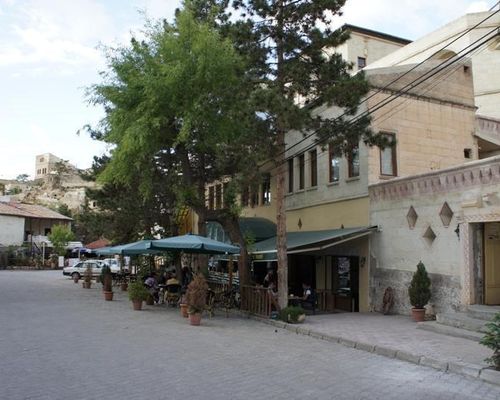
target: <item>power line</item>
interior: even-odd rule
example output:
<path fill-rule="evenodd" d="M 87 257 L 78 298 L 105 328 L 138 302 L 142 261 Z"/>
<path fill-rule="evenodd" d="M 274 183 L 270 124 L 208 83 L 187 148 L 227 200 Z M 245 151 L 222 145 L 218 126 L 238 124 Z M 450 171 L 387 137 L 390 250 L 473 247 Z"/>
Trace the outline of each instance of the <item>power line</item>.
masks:
<path fill-rule="evenodd" d="M 437 54 L 444 50 L 449 46 L 483 23 L 497 14 L 500 10 L 498 10 L 485 18 L 472 27 L 465 31 L 450 42 L 435 52 L 427 58 L 419 63 L 415 65 L 403 74 L 387 84 L 382 88 L 375 92 L 370 95 L 361 102 L 360 105 L 366 102 L 373 97 L 387 89 L 392 85 L 431 59 Z M 299 145 L 308 139 L 312 136 L 319 132 L 319 129 L 316 129 L 297 142 L 285 149 L 279 152 L 277 156 L 280 156 L 287 153 L 291 149 Z M 342 114 L 334 119 L 333 122 L 341 120 L 348 112 L 343 112 Z M 446 60 L 426 73 L 427 74 L 433 71 L 433 69 L 437 68 L 443 64 L 449 61 Z M 263 167 L 270 160 L 266 160 L 260 167 Z M 299 154 L 301 152 L 294 154 L 293 158 L 297 154 Z"/>
<path fill-rule="evenodd" d="M 455 60 L 434 73 L 411 88 L 410 90 L 432 78 L 433 78 L 431 84 L 420 93 L 409 93 L 413 95 L 421 96 L 446 79 L 459 68 L 463 66 L 467 60 L 463 59 L 466 55 L 471 54 L 478 53 L 484 50 L 489 41 L 495 37 L 496 35 L 483 40 L 485 36 L 488 36 L 491 32 L 478 39 L 483 41 L 469 50 L 458 59 Z M 302 154 L 317 147 L 323 141 L 317 141 L 286 159 L 284 162 L 287 162 L 295 157 L 299 154 Z M 402 110 L 398 110 L 392 109 L 387 112 L 374 118 L 371 122 L 379 121 L 379 119 L 386 117 L 383 121 Z M 408 90 L 402 93 L 398 92 L 395 98 L 391 99 L 390 103 L 405 94 L 410 92 Z M 449 71 L 449 67 L 461 60 L 462 60 L 460 64 Z M 317 160 L 326 156 L 326 152 L 317 155 Z M 376 111 L 387 104 L 381 104 Z M 309 159 L 307 159 L 305 164 L 309 163 Z M 404 100 L 404 103 L 409 100 Z M 397 106 L 400 107 L 401 103 Z M 391 113 L 393 115 L 387 115 Z"/>
<path fill-rule="evenodd" d="M 455 56 L 441 63 L 437 66 L 431 69 L 421 76 L 413 81 L 407 84 L 403 88 L 398 89 L 396 93 L 381 101 L 368 111 L 362 113 L 352 118 L 348 123 L 349 125 L 353 125 L 360 120 L 360 119 L 372 114 L 376 111 L 392 102 L 407 93 L 411 94 L 410 91 L 424 82 L 442 71 L 449 66 L 463 58 L 470 53 L 474 51 L 498 35 L 498 28 L 495 28 L 462 50 Z M 328 136 L 320 140 L 315 141 L 313 145 L 306 146 L 305 148 L 287 157 L 285 161 L 294 157 L 324 142 L 330 138 Z M 492 33 L 496 33 L 494 35 L 486 39 L 478 45 L 468 50 L 463 55 L 457 56 L 464 50 L 472 46 Z M 311 134 L 300 140 L 298 143 L 302 143 L 313 135 L 319 131 L 317 130 Z M 377 94 L 388 88 L 384 87 L 377 92 Z"/>

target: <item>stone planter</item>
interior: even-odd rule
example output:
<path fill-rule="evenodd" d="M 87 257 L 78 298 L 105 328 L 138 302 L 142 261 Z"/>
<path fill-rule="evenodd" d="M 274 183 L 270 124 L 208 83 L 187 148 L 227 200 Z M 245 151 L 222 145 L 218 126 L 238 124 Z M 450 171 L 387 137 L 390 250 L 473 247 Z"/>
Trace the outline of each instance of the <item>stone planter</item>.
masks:
<path fill-rule="evenodd" d="M 133 309 L 137 311 L 142 310 L 142 305 L 143 301 L 141 300 L 139 300 L 135 299 L 137 300 L 132 300 Z"/>
<path fill-rule="evenodd" d="M 189 317 L 190 323 L 191 325 L 198 326 L 201 324 L 201 313 L 189 313 Z"/>
<path fill-rule="evenodd" d="M 128 283 L 124 282 L 125 283 L 121 283 L 120 287 L 122 291 L 127 291 L 128 287 Z"/>
<path fill-rule="evenodd" d="M 417 308 L 413 307 L 411 310 L 411 314 L 412 318 L 415 322 L 423 322 L 425 319 L 425 312 L 426 312 L 425 308 Z"/>
<path fill-rule="evenodd" d="M 111 291 L 104 291 L 103 294 L 104 292 L 104 297 L 106 301 L 112 301 L 113 299 L 113 292 Z"/>
<path fill-rule="evenodd" d="M 86 281 L 82 282 L 82 287 L 85 289 L 90 289 L 91 287 L 91 282 L 84 282 Z"/>

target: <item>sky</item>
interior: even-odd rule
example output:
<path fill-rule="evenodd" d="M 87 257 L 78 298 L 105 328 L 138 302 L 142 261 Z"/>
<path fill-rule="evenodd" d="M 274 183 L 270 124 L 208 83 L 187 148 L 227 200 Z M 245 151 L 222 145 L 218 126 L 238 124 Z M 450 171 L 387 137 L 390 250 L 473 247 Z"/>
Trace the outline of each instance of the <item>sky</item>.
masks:
<path fill-rule="evenodd" d="M 128 45 L 132 33 L 140 34 L 146 16 L 151 19 L 164 18 L 172 20 L 176 8 L 180 6 L 180 0 L 0 0 L 0 179 L 13 179 L 19 175 L 26 174 L 33 178 L 35 171 L 35 156 L 49 152 L 83 169 L 91 166 L 94 155 L 101 155 L 108 150 L 102 142 L 94 141 L 84 132 L 77 133 L 87 124 L 94 125 L 105 115 L 100 107 L 89 105 L 86 91 L 91 85 L 102 82 L 99 72 L 107 71 L 103 47 Z M 335 20 L 336 27 L 347 23 L 414 40 L 467 13 L 488 10 L 499 0 L 347 0 L 343 15 Z"/>

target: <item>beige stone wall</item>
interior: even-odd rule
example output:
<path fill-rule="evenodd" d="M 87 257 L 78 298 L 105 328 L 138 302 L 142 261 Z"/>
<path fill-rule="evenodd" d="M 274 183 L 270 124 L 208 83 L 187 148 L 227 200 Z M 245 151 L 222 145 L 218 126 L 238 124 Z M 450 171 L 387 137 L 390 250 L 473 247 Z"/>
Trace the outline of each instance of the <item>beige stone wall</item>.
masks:
<path fill-rule="evenodd" d="M 343 225 L 345 228 L 367 226 L 369 222 L 369 200 L 367 196 L 358 198 L 338 201 L 287 211 L 287 231 L 291 232 L 300 231 L 308 231 L 332 229 L 338 229 Z"/>
<path fill-rule="evenodd" d="M 370 223 L 379 226 L 381 232 L 372 237 L 371 257 L 374 261 L 373 265 L 384 273 L 377 276 L 384 276 L 384 283 L 388 282 L 387 277 L 392 275 L 394 285 L 398 285 L 398 280 L 406 278 L 406 286 L 418 262 L 422 261 L 433 276 L 436 296 L 432 301 L 438 311 L 463 308 L 474 300 L 473 289 L 472 245 L 469 235 L 469 224 L 500 220 L 500 156 L 489 159 L 474 161 L 461 166 L 377 184 L 370 187 Z M 411 206 L 415 210 L 417 216 L 414 226 L 410 225 L 407 217 Z M 445 202 L 452 211 L 451 219 L 443 218 L 446 213 L 442 211 Z M 431 241 L 425 232 L 430 228 L 436 237 Z M 403 290 L 400 295 L 404 301 L 408 302 Z M 377 287 L 379 283 L 376 276 L 373 286 Z"/>
<path fill-rule="evenodd" d="M 397 145 L 396 150 L 398 176 L 402 177 L 430 171 L 437 170 L 460 164 L 469 160 L 464 158 L 464 149 L 471 149 L 471 159 L 478 159 L 477 141 L 473 135 L 475 127 L 475 110 L 472 105 L 474 100 L 472 88 L 472 81 L 470 73 L 459 69 L 442 81 L 431 92 L 415 91 L 416 95 L 422 93 L 419 97 L 411 95 L 399 97 L 388 105 L 373 113 L 372 118 L 372 128 L 377 132 L 387 132 L 396 134 Z M 384 179 L 380 174 L 380 148 L 372 147 L 369 151 L 369 183 L 373 184 Z M 384 100 L 390 97 L 390 93 L 385 92 L 374 94 L 369 100 L 369 108 L 374 109 Z M 384 81 L 390 81 L 394 75 L 388 75 Z"/>

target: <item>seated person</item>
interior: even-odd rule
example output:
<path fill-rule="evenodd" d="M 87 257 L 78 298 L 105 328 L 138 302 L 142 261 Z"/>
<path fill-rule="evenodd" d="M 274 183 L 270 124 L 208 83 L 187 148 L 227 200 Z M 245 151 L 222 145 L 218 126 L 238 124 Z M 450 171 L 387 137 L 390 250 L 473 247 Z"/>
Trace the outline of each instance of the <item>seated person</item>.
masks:
<path fill-rule="evenodd" d="M 268 287 L 267 285 L 268 291 L 268 293 L 271 305 L 271 308 L 275 310 L 276 311 L 280 311 L 280 307 L 278 301 L 278 293 L 277 288 L 273 281 L 270 281 Z"/>
<path fill-rule="evenodd" d="M 175 276 L 174 276 L 170 274 L 167 276 L 166 287 L 166 291 L 164 301 L 168 302 L 167 303 L 167 304 L 174 305 L 178 302 L 180 297 L 181 287 L 179 280 L 177 280 Z"/>
<path fill-rule="evenodd" d="M 156 277 L 156 275 L 153 271 L 146 279 L 144 283 L 144 284 L 147 288 L 149 292 L 153 297 L 155 302 L 158 303 L 159 299 L 159 290 Z"/>
<path fill-rule="evenodd" d="M 312 307 L 313 315 L 315 312 L 316 300 L 314 292 L 310 284 L 306 283 L 303 283 L 302 288 L 303 286 L 303 295 L 300 299 L 300 303 L 302 306 L 307 305 L 308 305 Z"/>

